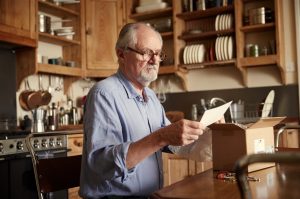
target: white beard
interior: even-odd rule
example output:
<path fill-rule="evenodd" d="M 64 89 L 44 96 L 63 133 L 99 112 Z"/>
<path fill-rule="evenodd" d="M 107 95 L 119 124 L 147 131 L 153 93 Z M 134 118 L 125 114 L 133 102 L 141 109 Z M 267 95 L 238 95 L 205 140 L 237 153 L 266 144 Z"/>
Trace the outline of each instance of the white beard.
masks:
<path fill-rule="evenodd" d="M 157 79 L 158 73 L 158 65 L 147 65 L 141 72 L 139 77 L 138 77 L 137 81 L 142 84 L 142 85 L 146 87 L 150 85 L 149 84 L 153 81 Z"/>

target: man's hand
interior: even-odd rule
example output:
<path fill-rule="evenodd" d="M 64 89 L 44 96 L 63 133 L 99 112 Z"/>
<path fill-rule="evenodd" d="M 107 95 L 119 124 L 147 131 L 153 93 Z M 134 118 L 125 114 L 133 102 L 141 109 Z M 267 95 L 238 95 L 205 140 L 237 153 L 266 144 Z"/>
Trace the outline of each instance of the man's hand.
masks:
<path fill-rule="evenodd" d="M 198 139 L 200 135 L 202 135 L 206 127 L 202 124 L 200 122 L 183 119 L 179 121 L 171 124 L 170 125 L 159 130 L 160 135 L 162 140 L 167 144 L 165 145 L 172 145 L 179 146 L 186 145 L 192 143 Z"/>

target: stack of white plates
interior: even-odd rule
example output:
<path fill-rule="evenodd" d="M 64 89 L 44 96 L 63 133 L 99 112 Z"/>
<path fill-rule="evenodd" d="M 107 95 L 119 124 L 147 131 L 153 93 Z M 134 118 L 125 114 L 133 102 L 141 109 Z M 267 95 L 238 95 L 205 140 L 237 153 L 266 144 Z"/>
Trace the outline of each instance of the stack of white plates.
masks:
<path fill-rule="evenodd" d="M 167 3 L 166 2 L 162 2 L 162 0 L 140 0 L 140 3 L 138 7 L 136 7 L 136 12 L 139 13 L 155 10 L 159 9 L 163 9 L 167 7 Z"/>
<path fill-rule="evenodd" d="M 227 30 L 233 28 L 233 15 L 231 14 L 223 14 L 221 15 L 217 15 L 215 21 L 215 30 L 218 31 L 223 30 Z"/>
<path fill-rule="evenodd" d="M 191 64 L 202 63 L 204 61 L 205 51 L 205 46 L 202 44 L 196 44 L 192 45 L 188 45 L 184 48 L 183 55 L 183 60 L 184 64 Z"/>
<path fill-rule="evenodd" d="M 215 52 L 217 61 L 229 60 L 233 58 L 234 50 L 234 46 L 233 37 L 231 36 L 218 36 L 215 43 Z"/>
<path fill-rule="evenodd" d="M 73 30 L 73 27 L 60 27 L 62 28 L 53 29 L 54 32 L 56 36 L 60 36 L 65 38 L 68 39 L 72 40 L 75 33 Z"/>

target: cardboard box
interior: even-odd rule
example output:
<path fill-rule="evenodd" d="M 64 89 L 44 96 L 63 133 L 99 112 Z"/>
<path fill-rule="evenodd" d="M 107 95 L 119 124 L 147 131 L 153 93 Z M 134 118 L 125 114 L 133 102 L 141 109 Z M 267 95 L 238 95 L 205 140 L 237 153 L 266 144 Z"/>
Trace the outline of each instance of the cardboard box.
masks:
<path fill-rule="evenodd" d="M 274 153 L 274 132 L 273 127 L 285 118 L 283 117 L 274 117 L 272 118 L 267 118 L 261 119 L 255 123 L 247 125 L 243 125 L 230 123 L 220 124 L 214 124 L 208 127 L 212 130 L 212 149 L 213 169 L 216 170 L 233 171 L 236 161 L 246 154 L 261 153 Z M 274 163 L 256 163 L 248 166 L 248 172 L 254 171 L 269 167 L 274 166 Z"/>

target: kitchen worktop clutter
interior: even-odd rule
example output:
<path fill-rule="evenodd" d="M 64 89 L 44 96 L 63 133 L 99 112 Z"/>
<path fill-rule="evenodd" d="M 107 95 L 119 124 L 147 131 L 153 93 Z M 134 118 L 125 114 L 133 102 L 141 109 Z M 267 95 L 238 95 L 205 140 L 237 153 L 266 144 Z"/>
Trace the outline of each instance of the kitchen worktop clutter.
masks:
<path fill-rule="evenodd" d="M 32 115 L 33 121 L 32 132 L 36 133 L 41 132 L 58 130 L 61 127 L 71 125 L 78 125 L 80 122 L 80 112 L 77 107 L 73 106 L 73 101 L 69 99 L 67 102 L 67 106 L 61 106 L 57 103 L 53 102 L 50 106 L 40 107 L 32 110 Z"/>

